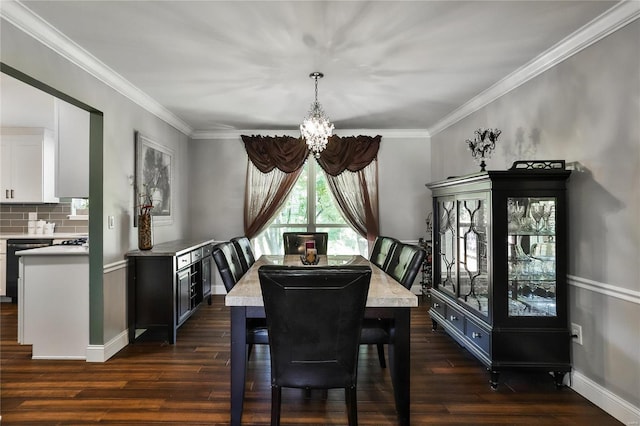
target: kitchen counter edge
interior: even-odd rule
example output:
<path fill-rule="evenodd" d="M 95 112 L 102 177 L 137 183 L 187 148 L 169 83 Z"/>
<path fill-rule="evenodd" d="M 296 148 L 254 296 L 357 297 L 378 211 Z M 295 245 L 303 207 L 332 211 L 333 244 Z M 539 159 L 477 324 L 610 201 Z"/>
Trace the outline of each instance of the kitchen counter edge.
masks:
<path fill-rule="evenodd" d="M 89 247 L 84 246 L 62 245 L 53 245 L 55 246 L 50 246 L 31 249 L 17 251 L 15 255 L 19 256 L 89 256 Z"/>
<path fill-rule="evenodd" d="M 0 240 L 19 239 L 51 239 L 55 240 L 66 239 L 70 239 L 83 238 L 88 237 L 88 233 L 65 233 L 43 234 L 32 234 L 2 233 L 0 236 Z"/>

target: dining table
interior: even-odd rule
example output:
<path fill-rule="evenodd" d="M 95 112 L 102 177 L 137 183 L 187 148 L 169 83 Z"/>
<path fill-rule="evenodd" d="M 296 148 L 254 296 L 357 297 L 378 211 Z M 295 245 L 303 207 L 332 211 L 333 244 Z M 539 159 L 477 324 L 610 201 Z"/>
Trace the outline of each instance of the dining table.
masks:
<path fill-rule="evenodd" d="M 410 309 L 419 305 L 417 296 L 395 280 L 381 269 L 361 255 L 319 255 L 318 266 L 368 265 L 372 271 L 364 318 L 382 318 L 390 320 L 392 338 L 388 348 L 389 368 L 399 425 L 410 425 Z M 303 265 L 301 257 L 297 255 L 261 255 L 228 293 L 225 298 L 225 305 L 231 308 L 231 346 L 230 351 L 231 373 L 231 425 L 240 425 L 242 420 L 247 364 L 247 343 L 246 339 L 247 321 L 254 318 L 265 318 L 264 307 L 258 273 L 260 267 L 268 264 L 298 266 Z"/>

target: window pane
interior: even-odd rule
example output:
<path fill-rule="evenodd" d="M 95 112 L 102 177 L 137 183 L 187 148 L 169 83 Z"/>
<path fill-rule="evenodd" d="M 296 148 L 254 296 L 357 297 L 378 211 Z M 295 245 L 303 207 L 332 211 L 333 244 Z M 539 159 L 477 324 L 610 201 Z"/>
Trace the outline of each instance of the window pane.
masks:
<path fill-rule="evenodd" d="M 336 205 L 327 182 L 326 176 L 320 167 L 316 167 L 316 218 L 315 222 L 318 224 L 346 224 L 346 223 Z"/>
<path fill-rule="evenodd" d="M 317 232 L 328 232 L 328 254 L 336 255 L 339 254 L 359 254 L 365 257 L 368 257 L 368 248 L 367 241 L 356 233 L 353 229 L 348 226 L 344 227 L 326 227 L 328 228 L 318 227 Z"/>
<path fill-rule="evenodd" d="M 346 223 L 337 207 L 331 194 L 324 174 L 314 160 L 306 163 L 302 172 L 283 208 L 271 225 L 253 240 L 254 254 L 258 257 L 264 254 L 284 254 L 282 235 L 285 232 L 327 232 L 329 235 L 328 254 L 359 254 L 368 257 L 368 247 L 366 239 L 361 237 Z M 308 183 L 310 172 L 316 187 L 309 188 Z"/>
<path fill-rule="evenodd" d="M 303 171 L 291 192 L 288 199 L 280 212 L 272 224 L 307 224 L 307 201 L 308 163 L 306 163 L 304 167 Z"/>
<path fill-rule="evenodd" d="M 307 227 L 299 227 L 277 226 L 272 225 L 256 237 L 253 242 L 254 255 L 257 258 L 262 255 L 277 254 L 284 254 L 284 245 L 282 236 L 284 232 L 307 232 Z"/>

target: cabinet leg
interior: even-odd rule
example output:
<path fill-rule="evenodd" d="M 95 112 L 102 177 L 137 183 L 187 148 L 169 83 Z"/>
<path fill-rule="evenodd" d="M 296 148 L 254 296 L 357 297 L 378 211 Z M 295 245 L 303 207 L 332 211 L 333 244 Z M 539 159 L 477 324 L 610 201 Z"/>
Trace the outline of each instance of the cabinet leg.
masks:
<path fill-rule="evenodd" d="M 438 325 L 437 321 L 436 321 L 432 319 L 432 331 L 436 331 L 438 327 Z"/>
<path fill-rule="evenodd" d="M 208 305 L 212 305 L 212 296 L 210 295 L 207 300 Z"/>
<path fill-rule="evenodd" d="M 564 378 L 566 373 L 564 372 L 557 371 L 553 373 L 554 381 L 557 388 L 561 388 L 564 387 Z"/>
<path fill-rule="evenodd" d="M 495 391 L 498 387 L 499 375 L 499 371 L 494 370 L 490 370 L 490 381 L 489 379 L 491 389 Z"/>

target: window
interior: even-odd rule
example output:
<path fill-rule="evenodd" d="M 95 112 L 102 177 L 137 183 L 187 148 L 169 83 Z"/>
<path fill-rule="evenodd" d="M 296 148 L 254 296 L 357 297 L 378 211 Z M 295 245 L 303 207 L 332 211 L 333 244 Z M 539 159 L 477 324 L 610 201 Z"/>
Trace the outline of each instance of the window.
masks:
<path fill-rule="evenodd" d="M 344 219 L 335 203 L 323 171 L 316 161 L 311 160 L 306 162 L 302 172 L 283 207 L 268 228 L 256 237 L 253 243 L 256 256 L 264 254 L 283 254 L 282 232 L 329 232 L 328 254 L 360 254 L 367 257 L 368 246 L 366 239 L 357 234 Z"/>
<path fill-rule="evenodd" d="M 88 220 L 89 208 L 89 198 L 71 198 L 70 200 L 71 214 L 67 217 L 72 220 Z"/>

